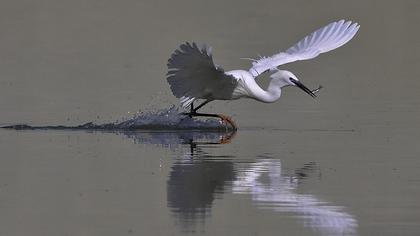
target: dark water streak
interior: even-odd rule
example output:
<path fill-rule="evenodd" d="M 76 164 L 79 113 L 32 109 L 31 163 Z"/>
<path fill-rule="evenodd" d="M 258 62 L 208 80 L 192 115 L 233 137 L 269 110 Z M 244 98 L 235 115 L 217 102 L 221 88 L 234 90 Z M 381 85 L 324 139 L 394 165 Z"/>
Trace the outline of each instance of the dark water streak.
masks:
<path fill-rule="evenodd" d="M 39 126 L 24 124 L 17 124 L 4 126 L 0 128 L 19 130 L 106 130 L 110 131 L 123 130 L 141 130 L 160 131 L 187 130 L 216 131 L 232 131 L 233 127 L 221 122 L 217 119 L 213 119 L 209 118 L 205 119 L 192 118 L 181 113 L 179 108 L 175 106 L 172 106 L 168 108 L 155 111 L 140 113 L 124 121 L 117 123 L 111 123 L 97 124 L 90 122 L 84 124 L 71 126 L 59 125 L 53 125 Z"/>

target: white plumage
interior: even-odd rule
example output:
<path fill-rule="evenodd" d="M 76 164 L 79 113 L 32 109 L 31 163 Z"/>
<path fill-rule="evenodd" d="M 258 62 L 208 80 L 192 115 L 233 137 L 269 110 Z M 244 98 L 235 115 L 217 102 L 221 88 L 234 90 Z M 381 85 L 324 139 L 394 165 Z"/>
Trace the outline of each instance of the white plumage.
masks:
<path fill-rule="evenodd" d="M 349 21 L 341 20 L 329 24 L 313 32 L 285 51 L 274 55 L 270 57 L 264 57 L 254 61 L 249 71 L 243 70 L 237 70 L 226 72 L 220 67 L 214 64 L 210 48 L 205 46 L 200 47 L 195 44 L 186 43 L 181 45 L 172 55 L 168 62 L 168 70 L 167 79 L 175 96 L 179 98 L 183 108 L 188 106 L 198 99 L 204 99 L 206 103 L 213 100 L 230 100 L 245 97 L 255 99 L 262 102 L 273 102 L 280 98 L 281 92 L 281 88 L 287 86 L 297 86 L 315 98 L 314 92 L 305 87 L 290 71 L 278 70 L 278 66 L 295 61 L 311 59 L 322 53 L 330 51 L 343 45 L 353 38 L 357 32 L 360 26 L 356 23 Z M 271 75 L 271 80 L 267 90 L 263 90 L 255 81 L 256 77 L 267 71 L 277 72 Z"/>
<path fill-rule="evenodd" d="M 167 79 L 175 96 L 180 99 L 181 104 L 185 107 L 189 105 L 196 99 L 219 100 L 226 100 L 230 99 L 233 91 L 238 83 L 236 79 L 231 76 L 224 73 L 223 69 L 214 65 L 210 48 L 205 46 L 200 47 L 195 43 L 190 44 L 188 42 L 181 45 L 179 50 L 176 50 L 168 61 L 168 68 Z"/>
<path fill-rule="evenodd" d="M 300 60 L 305 60 L 314 58 L 321 54 L 335 49 L 343 45 L 353 38 L 360 26 L 356 23 L 352 23 L 351 21 L 340 20 L 340 21 L 331 23 L 317 30 L 304 38 L 284 52 L 281 52 L 270 57 L 260 59 L 254 62 L 252 68 L 248 71 L 255 76 L 257 76 L 267 70 L 272 69 L 284 64 Z"/>

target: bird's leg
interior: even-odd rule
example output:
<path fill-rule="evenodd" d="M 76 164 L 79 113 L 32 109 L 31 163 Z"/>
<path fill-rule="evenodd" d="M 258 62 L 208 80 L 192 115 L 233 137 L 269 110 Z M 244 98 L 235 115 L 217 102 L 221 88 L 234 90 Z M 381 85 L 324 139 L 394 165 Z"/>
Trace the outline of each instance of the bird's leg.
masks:
<path fill-rule="evenodd" d="M 194 106 L 193 101 L 190 106 L 190 113 L 188 114 L 191 119 L 193 117 L 191 116 L 195 113 L 196 113 L 194 109 Z"/>
<path fill-rule="evenodd" d="M 205 101 L 196 107 L 194 109 L 193 102 L 190 107 L 190 112 L 186 112 L 182 113 L 181 114 L 189 116 L 191 118 L 195 116 L 198 117 L 215 117 L 220 118 L 223 123 L 228 124 L 235 130 L 237 130 L 237 127 L 233 120 L 228 116 L 220 114 L 214 114 L 202 113 L 198 113 L 197 110 L 199 109 L 211 101 L 212 100 L 207 100 Z"/>
<path fill-rule="evenodd" d="M 205 101 L 198 106 L 194 108 L 193 102 L 191 103 L 190 108 L 190 112 L 186 113 L 188 112 L 181 113 L 181 114 L 190 116 L 191 117 L 195 115 L 196 113 L 197 115 L 197 110 L 204 106 L 205 105 L 211 101 L 209 100 L 207 100 Z"/>
<path fill-rule="evenodd" d="M 195 112 L 199 109 L 211 101 L 209 100 L 207 100 L 205 101 L 199 105 L 199 106 L 194 109 L 192 107 L 192 111 Z"/>
<path fill-rule="evenodd" d="M 183 113 L 181 114 L 187 115 L 191 117 L 213 117 L 220 118 L 223 123 L 228 124 L 235 130 L 237 130 L 237 127 L 234 121 L 228 116 L 221 114 L 215 114 L 199 113 L 195 112 L 193 113 Z"/>

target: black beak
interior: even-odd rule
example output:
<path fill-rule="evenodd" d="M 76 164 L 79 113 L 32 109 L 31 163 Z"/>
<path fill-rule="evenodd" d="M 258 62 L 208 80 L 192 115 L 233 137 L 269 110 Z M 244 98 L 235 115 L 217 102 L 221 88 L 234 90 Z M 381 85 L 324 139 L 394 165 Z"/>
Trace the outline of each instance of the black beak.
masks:
<path fill-rule="evenodd" d="M 308 94 L 312 97 L 315 98 L 316 96 L 313 92 L 313 91 L 308 88 L 299 81 L 292 78 L 289 79 L 298 87 Z"/>

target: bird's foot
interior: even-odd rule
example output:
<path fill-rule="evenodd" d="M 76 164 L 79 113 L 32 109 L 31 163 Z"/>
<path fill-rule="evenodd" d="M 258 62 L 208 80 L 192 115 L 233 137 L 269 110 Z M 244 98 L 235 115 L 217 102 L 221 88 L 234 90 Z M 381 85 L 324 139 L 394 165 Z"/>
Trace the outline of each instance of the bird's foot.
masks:
<path fill-rule="evenodd" d="M 237 130 L 237 127 L 235 123 L 232 119 L 231 117 L 221 114 L 218 114 L 216 115 L 220 118 L 222 123 L 227 125 L 228 124 L 235 130 Z"/>
<path fill-rule="evenodd" d="M 220 138 L 220 144 L 227 144 L 231 143 L 231 142 L 234 137 L 236 133 L 236 129 L 226 135 L 222 135 Z"/>
<path fill-rule="evenodd" d="M 220 118 L 222 123 L 228 125 L 230 125 L 233 130 L 237 130 L 237 127 L 234 121 L 228 116 L 220 114 L 211 114 L 199 113 L 192 111 L 194 112 L 185 112 L 180 114 L 188 116 L 191 118 L 194 117 L 215 117 Z"/>
<path fill-rule="evenodd" d="M 179 114 L 183 115 L 188 116 L 191 118 L 194 116 L 196 116 L 197 112 L 183 112 Z"/>

